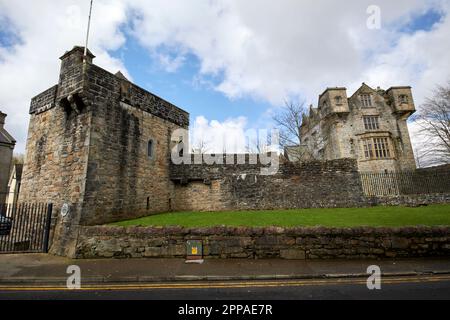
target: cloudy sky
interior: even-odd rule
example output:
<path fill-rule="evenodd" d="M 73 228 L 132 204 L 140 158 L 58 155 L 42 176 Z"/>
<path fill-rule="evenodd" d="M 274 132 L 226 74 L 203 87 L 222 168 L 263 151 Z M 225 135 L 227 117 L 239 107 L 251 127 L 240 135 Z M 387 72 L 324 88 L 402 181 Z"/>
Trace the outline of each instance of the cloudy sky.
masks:
<path fill-rule="evenodd" d="M 362 82 L 386 88 L 398 85 L 413 85 L 416 104 L 420 104 L 436 85 L 446 83 L 450 78 L 450 0 L 349 0 L 345 1 L 317 0 L 95 0 L 90 48 L 97 57 L 95 63 L 114 73 L 120 70 L 137 84 L 185 109 L 191 113 L 191 124 L 204 132 L 235 132 L 271 126 L 271 115 L 283 106 L 283 100 L 297 100 L 316 104 L 318 95 L 328 86 L 346 86 L 350 95 Z M 59 56 L 75 45 L 82 45 L 84 41 L 89 0 L 0 0 L 0 110 L 8 113 L 7 128 L 18 139 L 17 152 L 24 152 L 29 115 L 30 98 L 58 82 Z M 367 21 L 371 21 L 373 11 L 367 9 L 372 5 L 380 7 L 381 28 L 368 28 Z"/>

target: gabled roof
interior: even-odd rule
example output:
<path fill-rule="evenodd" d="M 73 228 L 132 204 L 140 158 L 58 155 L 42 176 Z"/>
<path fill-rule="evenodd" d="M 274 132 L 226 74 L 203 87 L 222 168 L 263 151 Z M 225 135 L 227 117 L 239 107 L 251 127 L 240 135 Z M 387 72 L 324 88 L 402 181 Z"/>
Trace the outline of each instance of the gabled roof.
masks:
<path fill-rule="evenodd" d="M 16 140 L 5 130 L 6 129 L 0 128 L 0 143 L 9 144 L 11 144 L 12 145 L 16 143 Z"/>
<path fill-rule="evenodd" d="M 358 95 L 366 93 L 370 93 L 379 95 L 381 96 L 379 92 L 376 90 L 372 88 L 365 83 L 362 83 L 362 86 L 357 90 L 355 92 L 350 98 L 351 99 Z"/>

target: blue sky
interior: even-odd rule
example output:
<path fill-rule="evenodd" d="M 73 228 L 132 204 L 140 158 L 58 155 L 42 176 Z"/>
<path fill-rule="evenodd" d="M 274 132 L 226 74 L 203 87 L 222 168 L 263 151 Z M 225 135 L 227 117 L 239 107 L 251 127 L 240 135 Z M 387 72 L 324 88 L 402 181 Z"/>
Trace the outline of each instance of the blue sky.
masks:
<path fill-rule="evenodd" d="M 159 59 L 153 56 L 132 37 L 127 37 L 126 44 L 118 50 L 110 51 L 111 55 L 123 61 L 126 68 L 130 74 L 134 83 L 189 112 L 192 119 L 202 116 L 211 119 L 222 121 L 231 118 L 246 117 L 249 127 L 256 126 L 258 121 L 272 105 L 266 101 L 249 96 L 238 98 L 230 98 L 213 88 L 221 82 L 221 75 L 211 76 L 201 76 L 201 81 L 198 74 L 200 66 L 198 58 L 191 54 L 187 55 L 182 66 L 174 72 L 167 71 L 159 63 Z"/>
<path fill-rule="evenodd" d="M 200 116 L 221 121 L 230 118 L 245 117 L 249 127 L 256 127 L 261 123 L 260 119 L 271 120 L 265 112 L 275 107 L 282 107 L 281 102 L 277 105 L 251 96 L 232 98 L 228 97 L 214 88 L 223 80 L 222 72 L 214 76 L 199 76 L 200 62 L 194 54 L 187 54 L 184 58 L 182 66 L 174 71 L 167 71 L 160 63 L 159 59 L 142 46 L 135 38 L 128 34 L 125 28 L 126 42 L 120 49 L 110 51 L 111 56 L 123 61 L 125 66 L 136 84 L 188 111 L 193 119 Z M 413 13 L 410 20 L 397 25 L 398 33 L 411 34 L 422 31 L 428 32 L 444 17 L 444 13 L 434 8 L 430 8 L 424 12 Z M 177 55 L 177 51 L 164 48 L 163 51 L 173 57 Z M 300 99 L 308 99 L 300 95 Z M 308 103 L 315 103 L 315 101 L 308 101 Z M 269 127 L 271 122 L 266 122 Z"/>
<path fill-rule="evenodd" d="M 402 26 L 401 25 L 400 32 L 407 33 L 411 34 L 420 31 L 424 31 L 429 32 L 435 24 L 441 21 L 444 17 L 445 13 L 435 8 L 431 8 L 425 12 L 415 13 L 410 21 Z"/>
<path fill-rule="evenodd" d="M 446 83 L 450 78 L 450 40 L 450 0 L 377 0 L 381 15 L 382 29 L 370 30 L 366 24 L 368 7 L 374 3 L 369 0 L 350 0 L 343 2 L 332 0 L 320 0 L 312 2 L 289 0 L 217 0 L 213 1 L 199 0 L 95 0 L 91 32 L 90 50 L 97 56 L 94 63 L 114 73 L 119 70 L 129 75 L 136 84 L 188 111 L 191 115 L 191 125 L 199 124 L 206 136 L 220 130 L 221 134 L 234 135 L 230 130 L 260 129 L 272 126 L 271 115 L 282 108 L 285 100 L 303 101 L 307 104 L 316 104 L 318 95 L 327 87 L 346 86 L 350 96 L 364 81 L 373 87 L 380 86 L 384 88 L 399 85 L 411 85 L 417 106 L 430 94 L 436 85 Z M 31 98 L 57 82 L 59 69 L 58 57 L 75 45 L 83 45 L 90 0 L 39 0 L 0 0 L 0 110 L 8 113 L 7 127 L 18 140 L 16 152 L 24 152 L 29 118 L 28 109 Z"/>

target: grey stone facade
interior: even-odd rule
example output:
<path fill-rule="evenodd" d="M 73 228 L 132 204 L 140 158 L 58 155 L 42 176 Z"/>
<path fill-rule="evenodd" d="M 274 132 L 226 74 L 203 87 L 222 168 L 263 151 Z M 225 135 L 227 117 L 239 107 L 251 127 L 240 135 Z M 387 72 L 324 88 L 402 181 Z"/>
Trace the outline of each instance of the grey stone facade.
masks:
<path fill-rule="evenodd" d="M 0 204 L 5 203 L 6 198 L 8 194 L 8 184 L 10 173 L 12 169 L 13 152 L 16 142 L 14 138 L 8 133 L 4 127 L 7 115 L 0 111 Z"/>
<path fill-rule="evenodd" d="M 415 108 L 411 87 L 393 87 L 385 91 L 379 88 L 375 90 L 364 84 L 349 99 L 345 88 L 329 88 L 319 96 L 318 108 L 311 107 L 308 115 L 304 116 L 301 130 L 302 134 L 302 148 L 306 148 L 314 159 L 330 160 L 344 158 L 352 158 L 358 160 L 358 171 L 369 172 L 414 170 L 416 166 L 406 120 L 415 112 Z"/>

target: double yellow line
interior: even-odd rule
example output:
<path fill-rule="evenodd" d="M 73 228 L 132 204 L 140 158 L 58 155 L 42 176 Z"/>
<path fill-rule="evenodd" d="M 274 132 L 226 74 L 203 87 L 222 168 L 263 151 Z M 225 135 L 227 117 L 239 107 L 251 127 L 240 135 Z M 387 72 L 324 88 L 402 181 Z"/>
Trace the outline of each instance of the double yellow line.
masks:
<path fill-rule="evenodd" d="M 336 285 L 366 285 L 366 278 L 341 278 L 339 279 L 322 279 L 288 280 L 258 281 L 254 281 L 206 282 L 162 283 L 126 284 L 85 285 L 80 289 L 73 290 L 62 286 L 0 286 L 0 292 L 3 291 L 115 291 L 173 289 L 221 289 L 244 288 L 259 288 L 282 287 L 290 287 Z M 450 281 L 450 275 L 416 276 L 392 277 L 386 277 L 382 278 L 382 284 L 420 283 L 439 282 Z"/>

